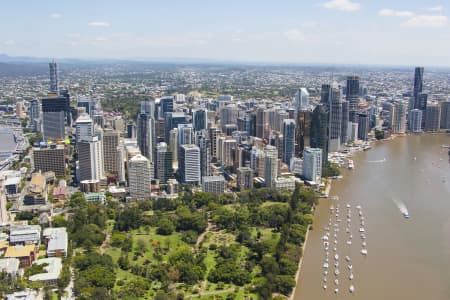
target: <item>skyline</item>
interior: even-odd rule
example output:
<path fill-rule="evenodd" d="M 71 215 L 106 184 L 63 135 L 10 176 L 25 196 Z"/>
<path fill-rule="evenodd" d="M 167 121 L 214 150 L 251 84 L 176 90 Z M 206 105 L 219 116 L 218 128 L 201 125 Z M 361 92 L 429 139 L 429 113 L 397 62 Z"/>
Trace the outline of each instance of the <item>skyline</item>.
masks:
<path fill-rule="evenodd" d="M 67 3 L 53 3 L 49 1 L 34 3 L 19 1 L 4 4 L 0 17 L 0 52 L 12 56 L 22 56 L 62 58 L 99 59 L 164 59 L 177 58 L 240 62 L 352 64 L 449 66 L 447 62 L 450 57 L 450 33 L 448 29 L 447 7 L 443 6 L 444 1 L 416 1 L 391 3 L 387 1 L 372 3 L 357 0 L 303 1 L 299 3 L 287 0 L 283 5 L 264 1 L 263 5 L 256 1 L 217 3 L 212 4 L 202 0 L 193 4 L 175 0 L 163 3 L 149 3 L 138 0 L 130 4 L 120 3 L 110 7 L 106 1 Z"/>

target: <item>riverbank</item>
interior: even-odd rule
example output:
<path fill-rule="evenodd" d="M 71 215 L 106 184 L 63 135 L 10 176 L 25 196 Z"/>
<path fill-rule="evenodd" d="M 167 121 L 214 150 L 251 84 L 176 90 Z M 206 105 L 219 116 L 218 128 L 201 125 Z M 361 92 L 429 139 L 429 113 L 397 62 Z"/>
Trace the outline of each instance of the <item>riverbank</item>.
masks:
<path fill-rule="evenodd" d="M 299 278 L 300 278 L 301 269 L 305 251 L 308 239 L 309 234 L 313 227 L 310 225 L 308 225 L 307 230 L 307 232 L 305 236 L 305 240 L 302 246 L 302 254 L 300 258 L 297 271 L 295 275 L 295 279 L 296 283 L 298 283 Z M 298 284 L 297 284 L 296 284 L 293 289 L 290 296 L 289 297 L 290 300 L 293 300 Z"/>

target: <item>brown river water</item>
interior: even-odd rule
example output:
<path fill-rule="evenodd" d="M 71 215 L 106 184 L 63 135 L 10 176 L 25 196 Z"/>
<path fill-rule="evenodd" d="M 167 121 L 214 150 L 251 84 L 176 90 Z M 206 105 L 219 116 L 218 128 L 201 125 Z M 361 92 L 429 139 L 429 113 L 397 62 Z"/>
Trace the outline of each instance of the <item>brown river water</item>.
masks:
<path fill-rule="evenodd" d="M 333 181 L 330 196 L 338 196 L 339 199 L 321 199 L 315 213 L 313 228 L 309 234 L 299 278 L 293 300 L 354 299 L 375 300 L 386 299 L 431 300 L 450 300 L 450 165 L 447 150 L 440 145 L 450 145 L 450 135 L 426 135 L 399 137 L 391 141 L 377 142 L 370 150 L 353 155 L 355 170 L 343 170 L 344 179 Z M 329 232 L 328 263 L 323 238 Z M 400 211 L 404 205 L 412 218 L 405 219 Z M 364 228 L 365 240 L 361 239 L 360 227 Z M 357 205 L 360 205 L 364 226 L 361 221 Z M 367 256 L 360 253 L 363 248 L 367 249 Z M 351 285 L 354 285 L 354 293 L 349 291 Z M 323 266 L 326 262 L 330 265 L 327 269 Z M 340 210 L 336 218 L 336 207 Z M 350 262 L 346 261 L 345 256 L 350 257 Z M 334 274 L 336 267 L 340 274 Z M 328 275 L 324 275 L 324 270 L 328 270 Z M 353 280 L 348 279 L 353 272 Z M 335 254 L 340 255 L 336 261 Z M 330 206 L 335 208 L 332 212 Z M 367 246 L 362 245 L 363 240 Z M 336 286 L 335 279 L 339 281 Z"/>

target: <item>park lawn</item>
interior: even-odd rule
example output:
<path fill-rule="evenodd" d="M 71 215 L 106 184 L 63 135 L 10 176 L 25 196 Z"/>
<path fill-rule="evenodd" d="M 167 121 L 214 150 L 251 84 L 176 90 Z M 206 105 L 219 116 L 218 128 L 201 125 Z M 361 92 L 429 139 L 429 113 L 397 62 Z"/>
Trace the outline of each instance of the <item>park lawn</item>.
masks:
<path fill-rule="evenodd" d="M 283 202 L 267 201 L 265 203 L 264 201 L 261 205 L 261 207 L 266 207 L 274 205 L 281 205 L 288 206 L 288 203 L 284 202 Z"/>

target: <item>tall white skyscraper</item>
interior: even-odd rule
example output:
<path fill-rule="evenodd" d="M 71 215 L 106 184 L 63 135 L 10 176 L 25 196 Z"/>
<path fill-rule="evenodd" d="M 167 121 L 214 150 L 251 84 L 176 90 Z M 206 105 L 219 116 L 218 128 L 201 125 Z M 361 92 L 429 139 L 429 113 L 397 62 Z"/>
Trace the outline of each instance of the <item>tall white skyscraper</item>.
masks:
<path fill-rule="evenodd" d="M 119 183 L 124 183 L 126 182 L 125 165 L 125 151 L 124 146 L 122 142 L 120 142 L 116 149 L 117 155 L 116 154 L 117 162 L 117 179 Z"/>
<path fill-rule="evenodd" d="M 7 179 L 5 177 L 1 177 L 3 178 L 0 178 L 0 226 L 3 226 L 7 224 L 9 220 L 8 221 L 8 216 L 6 206 L 6 197 L 5 182 L 3 182 Z"/>
<path fill-rule="evenodd" d="M 322 150 L 319 148 L 305 148 L 303 154 L 303 176 L 306 180 L 315 182 L 316 183 L 320 183 L 321 179 L 322 161 Z"/>
<path fill-rule="evenodd" d="M 129 191 L 131 199 L 141 200 L 145 200 L 150 198 L 151 194 L 151 168 L 149 160 L 145 156 L 138 154 L 130 159 L 128 163 L 129 183 Z"/>
<path fill-rule="evenodd" d="M 80 141 L 78 145 L 79 172 L 80 176 L 80 181 L 87 180 L 97 180 L 99 181 L 105 178 L 104 170 L 103 157 L 103 145 L 101 140 L 96 136 L 92 136 L 94 137 L 87 138 Z"/>
<path fill-rule="evenodd" d="M 200 151 L 199 147 L 193 144 L 180 145 L 179 166 L 179 171 L 181 182 L 196 185 L 200 184 L 201 180 L 200 175 L 201 177 L 200 162 Z"/>
<path fill-rule="evenodd" d="M 329 116 L 329 125 L 328 148 L 328 152 L 336 152 L 340 150 L 341 143 L 340 141 L 341 137 L 342 121 L 342 107 L 341 88 L 337 84 L 333 84 L 330 88 L 329 95 L 329 109 L 330 107 Z"/>

